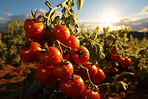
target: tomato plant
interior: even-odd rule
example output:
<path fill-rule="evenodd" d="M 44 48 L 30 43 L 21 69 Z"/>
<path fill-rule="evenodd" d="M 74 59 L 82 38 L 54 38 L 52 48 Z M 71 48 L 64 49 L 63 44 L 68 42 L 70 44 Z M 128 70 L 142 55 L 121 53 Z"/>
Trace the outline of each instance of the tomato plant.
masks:
<path fill-rule="evenodd" d="M 65 79 L 69 79 L 69 77 L 73 74 L 74 68 L 72 64 L 70 64 L 72 63 L 68 61 L 64 61 L 60 63 L 59 63 L 55 65 L 54 64 L 53 72 L 54 76 L 58 79 L 64 80 Z"/>
<path fill-rule="evenodd" d="M 52 66 L 56 64 L 61 62 L 62 55 L 60 51 L 58 51 L 60 50 L 54 47 L 48 47 L 48 51 L 44 52 L 39 54 L 39 60 L 42 64 L 50 66 Z"/>
<path fill-rule="evenodd" d="M 20 48 L 19 53 L 19 54 L 21 58 L 21 60 L 28 62 L 33 62 L 37 61 L 39 54 L 38 50 L 39 52 L 40 50 L 40 44 L 39 44 L 36 42 L 32 42 L 28 48 L 23 48 L 25 47 Z"/>
<path fill-rule="evenodd" d="M 44 31 L 44 24 L 41 22 L 35 22 L 33 19 L 29 18 L 25 20 L 24 25 L 24 29 L 27 34 L 31 37 L 37 37 L 43 35 Z"/>
<path fill-rule="evenodd" d="M 87 48 L 83 46 L 80 46 L 76 49 L 79 51 L 72 51 L 71 53 L 71 57 L 74 61 L 75 62 L 79 64 L 82 64 L 88 60 L 90 55 L 89 56 L 89 52 Z"/>
<path fill-rule="evenodd" d="M 53 29 L 53 33 L 58 40 L 60 41 L 64 41 L 69 38 L 70 34 L 70 33 L 69 29 L 65 26 L 61 25 L 56 25 Z"/>
<path fill-rule="evenodd" d="M 93 91 L 90 89 L 85 89 L 78 97 L 78 99 L 100 99 L 100 96 L 98 92 L 97 91 Z"/>
<path fill-rule="evenodd" d="M 38 81 L 38 82 L 42 84 L 48 88 L 53 88 L 56 84 L 57 80 L 53 74 L 52 69 L 53 71 L 53 66 L 48 66 L 41 64 L 37 67 L 36 71 L 35 76 Z"/>
<path fill-rule="evenodd" d="M 126 27 L 120 31 L 115 31 L 112 33 L 108 33 L 109 27 L 103 27 L 103 33 L 98 33 L 100 27 L 96 27 L 94 31 L 89 31 L 89 28 L 85 33 L 82 29 L 78 32 L 77 18 L 72 8 L 74 4 L 74 0 L 65 0 L 61 3 L 55 7 L 51 7 L 50 3 L 46 0 L 45 3 L 49 8 L 48 12 L 42 15 L 38 15 L 35 19 L 34 14 L 32 19 L 26 19 L 24 24 L 24 28 L 26 33 L 25 39 L 27 44 L 36 42 L 40 44 L 36 47 L 39 49 L 34 50 L 28 47 L 26 48 L 22 48 L 19 50 L 25 49 L 24 53 L 24 58 L 22 54 L 20 54 L 23 61 L 32 62 L 38 61 L 38 65 L 35 76 L 36 77 L 35 81 L 33 78 L 31 83 L 37 83 L 40 87 L 41 91 L 38 94 L 41 96 L 49 96 L 44 99 L 50 98 L 51 99 L 55 98 L 56 99 L 64 99 L 68 97 L 70 99 L 85 99 L 83 98 L 90 99 L 100 99 L 100 93 L 102 97 L 108 97 L 111 92 L 113 86 L 117 84 L 121 84 L 126 91 L 127 87 L 126 81 L 120 81 L 123 76 L 136 74 L 137 68 L 136 66 L 140 64 L 143 56 L 143 54 L 138 56 L 131 54 L 128 48 L 130 48 L 125 43 L 128 39 L 126 38 L 126 34 L 129 30 Z M 55 16 L 56 9 L 61 7 L 62 8 L 61 12 L 62 16 Z M 77 0 L 77 6 L 79 10 L 82 6 L 84 0 Z M 102 91 L 96 90 L 92 90 L 96 85 Z M 134 53 L 141 53 L 143 52 L 138 50 Z M 31 53 L 25 55 L 25 51 L 31 52 Z M 31 85 L 31 89 L 35 85 Z M 32 53 L 38 53 L 34 55 Z M 138 60 L 136 62 L 132 60 Z"/>
<path fill-rule="evenodd" d="M 129 58 L 125 58 L 127 59 L 121 59 L 120 63 L 122 68 L 125 68 L 131 65 L 131 59 Z"/>
<path fill-rule="evenodd" d="M 61 80 L 59 86 L 59 87 L 61 91 L 64 95 L 69 97 L 73 97 L 77 96 L 81 94 L 85 88 L 85 85 L 83 79 L 78 75 L 74 75 L 72 79 L 72 80 L 67 79 L 69 80 Z"/>
<path fill-rule="evenodd" d="M 66 40 L 65 40 L 64 44 L 67 46 L 71 47 L 73 49 L 77 49 L 75 48 L 79 47 L 80 43 L 79 45 L 79 41 L 77 37 L 73 35 L 70 35 L 68 39 Z"/>
<path fill-rule="evenodd" d="M 105 73 L 101 70 L 103 69 L 98 68 L 97 71 L 97 72 L 92 78 L 92 79 L 94 83 L 98 83 L 102 82 L 105 78 Z"/>

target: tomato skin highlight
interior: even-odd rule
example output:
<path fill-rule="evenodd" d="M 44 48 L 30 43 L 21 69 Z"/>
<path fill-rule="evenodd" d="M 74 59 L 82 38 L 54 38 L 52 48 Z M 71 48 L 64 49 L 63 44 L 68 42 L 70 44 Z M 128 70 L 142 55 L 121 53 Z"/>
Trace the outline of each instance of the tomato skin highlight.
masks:
<path fill-rule="evenodd" d="M 43 35 L 44 31 L 44 24 L 41 22 L 36 22 L 30 18 L 29 18 L 25 20 L 24 25 L 24 29 L 27 35 L 28 34 L 31 38 L 34 37 L 38 37 L 42 35 Z"/>
<path fill-rule="evenodd" d="M 129 58 L 125 58 L 127 59 L 121 59 L 120 63 L 122 68 L 125 68 L 131 65 L 131 59 Z"/>
<path fill-rule="evenodd" d="M 53 29 L 53 34 L 55 35 L 56 39 L 58 39 L 60 41 L 64 41 L 69 38 L 70 34 L 70 33 L 69 29 L 65 26 L 61 25 L 56 25 Z"/>
<path fill-rule="evenodd" d="M 39 56 L 39 60 L 41 63 L 42 64 L 50 66 L 54 66 L 56 64 L 61 62 L 62 55 L 60 51 L 58 51 L 60 50 L 55 47 L 48 47 L 49 50 L 48 51 L 44 53 L 40 53 Z"/>
<path fill-rule="evenodd" d="M 67 46 L 71 47 L 73 49 L 77 49 L 75 48 L 79 47 L 80 43 L 78 38 L 76 36 L 72 35 L 71 34 L 67 40 L 65 40 L 64 44 Z"/>
<path fill-rule="evenodd" d="M 20 48 L 19 53 L 19 54 L 21 58 L 21 60 L 25 61 L 26 62 L 33 62 L 37 61 L 39 54 L 40 53 L 36 51 L 40 51 L 40 44 L 39 44 L 36 42 L 32 42 L 28 48 L 22 48 L 24 47 Z"/>
<path fill-rule="evenodd" d="M 77 53 L 77 51 L 71 51 L 71 57 L 73 60 L 75 62 L 79 64 L 83 64 L 84 63 L 88 60 L 90 55 L 88 49 L 87 48 L 83 46 L 80 46 L 76 49 L 79 51 L 82 50 L 80 51 L 85 51 L 83 52 L 79 55 L 79 53 Z"/>
<path fill-rule="evenodd" d="M 59 86 L 59 87 L 61 91 L 64 95 L 69 97 L 73 97 L 77 96 L 81 94 L 85 88 L 85 85 L 83 79 L 78 75 L 74 75 L 74 80 L 69 80 L 71 79 L 65 80 L 61 80 Z"/>
<path fill-rule="evenodd" d="M 78 97 L 78 99 L 100 99 L 100 96 L 98 92 L 97 91 L 93 91 L 89 89 L 85 89 Z"/>
<path fill-rule="evenodd" d="M 53 71 L 53 66 L 48 66 L 41 64 L 37 67 L 36 71 L 35 76 L 39 83 L 43 84 L 44 85 L 48 88 L 52 88 L 56 85 L 57 81 L 57 80 L 53 74 L 52 69 Z"/>
<path fill-rule="evenodd" d="M 105 73 L 101 70 L 103 69 L 98 68 L 96 75 L 95 75 L 92 77 L 93 83 L 98 83 L 102 82 L 105 78 Z"/>
<path fill-rule="evenodd" d="M 61 79 L 62 80 L 67 79 L 73 74 L 74 70 L 74 68 L 72 64 L 70 63 L 72 62 L 67 61 L 65 65 L 61 65 L 61 63 L 56 64 L 53 69 L 53 73 L 54 75 L 57 79 Z"/>

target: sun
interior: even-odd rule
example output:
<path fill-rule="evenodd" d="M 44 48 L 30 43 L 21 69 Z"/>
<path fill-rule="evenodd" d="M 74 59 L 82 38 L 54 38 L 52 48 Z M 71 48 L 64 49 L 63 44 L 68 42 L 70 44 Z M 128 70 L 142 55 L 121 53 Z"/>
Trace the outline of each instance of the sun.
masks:
<path fill-rule="evenodd" d="M 105 26 L 111 26 L 112 23 L 117 21 L 117 16 L 114 12 L 110 12 L 106 14 L 103 20 L 104 20 Z"/>

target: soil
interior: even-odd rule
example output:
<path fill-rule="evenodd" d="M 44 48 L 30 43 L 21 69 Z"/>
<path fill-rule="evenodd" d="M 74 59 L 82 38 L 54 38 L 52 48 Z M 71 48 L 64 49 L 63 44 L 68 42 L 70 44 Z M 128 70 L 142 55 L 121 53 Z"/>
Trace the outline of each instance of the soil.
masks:
<path fill-rule="evenodd" d="M 28 88 L 27 87 L 23 89 L 22 90 L 22 94 L 19 92 L 21 92 L 20 90 L 21 80 L 22 82 L 25 78 L 24 74 L 23 72 L 27 70 L 29 72 L 36 69 L 37 66 L 35 64 L 31 64 L 21 63 L 21 65 L 16 67 L 12 65 L 6 65 L 0 68 L 0 99 L 20 99 L 20 94 L 23 99 L 27 99 L 25 97 L 25 92 L 26 92 Z M 128 89 L 126 91 L 120 86 L 122 85 L 117 85 L 113 86 L 111 91 L 109 92 L 110 96 L 109 95 L 108 99 L 148 99 L 148 83 L 142 82 L 138 82 L 133 78 L 129 77 L 125 77 L 125 78 L 120 79 L 128 84 Z M 29 97 L 29 99 L 32 99 L 32 97 Z"/>

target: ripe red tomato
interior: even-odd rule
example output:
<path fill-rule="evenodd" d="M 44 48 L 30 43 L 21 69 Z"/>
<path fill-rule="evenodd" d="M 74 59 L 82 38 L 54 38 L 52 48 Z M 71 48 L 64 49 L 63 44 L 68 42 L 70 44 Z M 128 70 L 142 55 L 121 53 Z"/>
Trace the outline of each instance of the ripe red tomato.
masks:
<path fill-rule="evenodd" d="M 61 80 L 59 86 L 59 87 L 61 91 L 64 95 L 69 97 L 73 97 L 77 96 L 81 94 L 85 88 L 85 85 L 83 79 L 78 75 L 74 75 L 74 80 L 69 80 L 71 79 L 65 80 Z"/>
<path fill-rule="evenodd" d="M 61 25 L 56 25 L 53 29 L 53 34 L 55 35 L 56 39 L 58 39 L 60 41 L 64 41 L 69 38 L 70 34 L 70 33 L 69 29 L 65 26 Z"/>
<path fill-rule="evenodd" d="M 109 65 L 109 68 L 112 68 L 112 64 L 109 60 L 108 62 L 105 63 Z"/>
<path fill-rule="evenodd" d="M 41 22 L 36 22 L 30 18 L 29 18 L 27 19 L 26 19 L 24 23 L 24 27 L 26 34 L 27 34 L 32 38 L 33 37 L 37 37 L 43 35 L 44 31 L 44 24 Z"/>
<path fill-rule="evenodd" d="M 121 60 L 121 56 L 116 54 L 111 54 L 111 58 L 110 56 L 112 62 L 117 62 Z"/>
<path fill-rule="evenodd" d="M 105 78 L 105 73 L 101 70 L 103 69 L 98 68 L 97 71 L 97 73 L 92 77 L 93 83 L 98 83 L 102 82 Z"/>
<path fill-rule="evenodd" d="M 79 64 L 83 64 L 84 63 L 88 60 L 90 55 L 88 49 L 87 48 L 83 46 L 80 46 L 76 49 L 79 51 L 72 51 L 71 53 L 71 57 L 74 61 L 75 62 Z"/>
<path fill-rule="evenodd" d="M 127 59 L 122 59 L 120 62 L 122 68 L 125 68 L 131 65 L 131 59 L 129 58 L 125 58 Z"/>
<path fill-rule="evenodd" d="M 93 77 L 97 72 L 97 68 L 94 64 L 93 66 L 90 62 L 85 62 L 82 66 L 86 67 L 88 69 L 90 77 Z M 80 68 L 79 72 L 82 78 L 84 79 L 88 78 L 87 73 L 84 69 Z"/>
<path fill-rule="evenodd" d="M 43 84 L 44 85 L 48 88 L 52 88 L 56 85 L 57 81 L 57 80 L 53 74 L 52 69 L 53 71 L 53 66 L 48 66 L 41 64 L 37 67 L 36 71 L 35 76 L 39 83 Z"/>
<path fill-rule="evenodd" d="M 111 48 L 111 54 L 116 54 L 118 49 L 119 48 L 115 46 L 112 50 Z"/>
<path fill-rule="evenodd" d="M 54 66 L 53 71 L 54 76 L 58 79 L 64 80 L 65 79 L 69 79 L 69 77 L 73 74 L 74 70 L 74 68 L 72 64 L 70 63 L 72 62 L 66 61 L 66 63 L 64 59 L 64 62 L 59 63 Z"/>
<path fill-rule="evenodd" d="M 32 42 L 28 48 L 23 48 L 25 47 L 20 48 L 19 53 L 19 54 L 21 58 L 21 60 L 22 60 L 26 62 L 35 62 L 38 58 L 39 54 L 40 53 L 36 51 L 40 51 L 41 47 L 40 49 L 40 44 L 39 44 L 36 42 Z"/>
<path fill-rule="evenodd" d="M 62 55 L 60 51 L 58 51 L 60 50 L 55 47 L 48 47 L 48 51 L 43 53 L 40 53 L 39 56 L 39 60 L 41 63 L 42 64 L 50 66 L 54 66 L 56 64 L 61 62 Z"/>
<path fill-rule="evenodd" d="M 65 45 L 71 47 L 73 49 L 77 49 L 75 48 L 79 47 L 80 41 L 79 43 L 79 39 L 75 36 L 73 35 L 69 35 L 71 36 L 64 42 Z"/>
<path fill-rule="evenodd" d="M 109 70 L 110 75 L 111 74 L 116 74 L 118 71 L 119 70 L 115 67 L 111 68 Z"/>
<path fill-rule="evenodd" d="M 85 89 L 78 97 L 78 99 L 100 99 L 100 96 L 98 92 L 97 91 L 93 91 L 90 89 Z"/>

